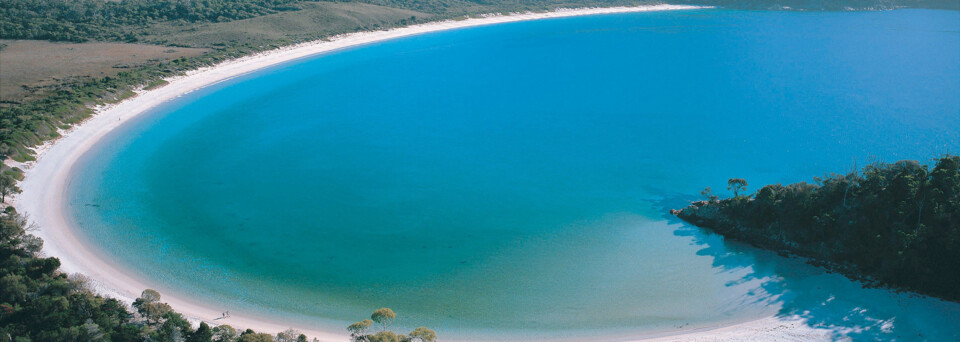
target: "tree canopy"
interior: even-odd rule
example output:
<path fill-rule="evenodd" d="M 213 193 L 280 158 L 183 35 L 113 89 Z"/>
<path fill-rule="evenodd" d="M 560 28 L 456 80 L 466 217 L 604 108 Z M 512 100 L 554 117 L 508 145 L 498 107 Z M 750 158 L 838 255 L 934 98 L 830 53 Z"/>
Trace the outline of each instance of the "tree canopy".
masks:
<path fill-rule="evenodd" d="M 851 277 L 953 300 L 960 300 L 960 240 L 960 156 L 946 155 L 934 160 L 933 167 L 909 160 L 892 163 L 875 163 L 845 175 L 834 174 L 814 179 L 814 183 L 778 184 L 766 185 L 754 194 L 721 200 L 712 197 L 675 212 L 680 218 L 696 225 L 711 229 L 723 235 L 748 242 L 758 246 L 808 257 L 843 272 Z"/>
<path fill-rule="evenodd" d="M 420 327 L 415 329 L 407 335 L 398 334 L 385 328 L 396 318 L 396 314 L 389 308 L 382 308 L 374 311 L 371 318 L 356 322 L 348 326 L 347 329 L 351 334 L 351 341 L 356 342 L 434 342 L 438 339 L 436 333 L 432 330 L 425 327 Z M 381 324 L 381 331 L 371 334 L 367 333 L 369 329 L 374 322 Z"/>
<path fill-rule="evenodd" d="M 382 308 L 377 310 L 371 315 L 371 319 L 375 322 L 381 325 L 381 331 L 385 331 L 387 326 L 395 319 L 396 315 L 391 309 L 387 308 Z"/>

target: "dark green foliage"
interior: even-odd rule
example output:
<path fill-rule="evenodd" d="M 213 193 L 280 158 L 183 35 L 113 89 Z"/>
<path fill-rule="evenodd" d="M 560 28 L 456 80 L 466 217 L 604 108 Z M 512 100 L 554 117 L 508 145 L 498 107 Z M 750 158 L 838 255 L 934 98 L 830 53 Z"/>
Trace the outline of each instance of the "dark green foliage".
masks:
<path fill-rule="evenodd" d="M 205 322 L 201 322 L 197 330 L 190 334 L 186 341 L 189 342 L 208 342 L 212 341 L 214 334 L 213 330 Z"/>
<path fill-rule="evenodd" d="M 139 329 L 131 320 L 131 315 L 119 301 L 98 296 L 86 289 L 81 282 L 68 279 L 66 275 L 58 272 L 59 262 L 56 258 L 44 258 L 37 255 L 40 243 L 39 239 L 26 233 L 26 221 L 12 209 L 0 215 L 0 335 L 12 338 L 28 338 L 33 341 L 84 341 L 93 340 L 126 341 L 138 340 Z"/>
<path fill-rule="evenodd" d="M 0 0 L 0 39 L 34 39 L 81 42 L 92 40 L 102 40 L 136 42 L 143 30 L 158 22 L 200 23 L 239 20 L 285 11 L 299 10 L 301 2 L 318 0 L 134 0 L 110 1 L 105 0 Z M 358 0 L 362 2 L 396 8 L 410 9 L 429 13 L 448 14 L 464 14 L 498 10 L 515 11 L 546 9 L 561 6 L 571 7 L 584 6 L 611 6 L 636 4 L 641 2 L 628 0 L 578 1 L 538 0 L 530 1 L 485 0 Z M 678 0 L 670 3 L 685 3 L 733 8 L 768 9 L 842 10 L 851 9 L 888 9 L 904 7 L 939 8 L 958 9 L 960 5 L 955 0 L 853 0 L 835 1 L 813 0 Z"/>
<path fill-rule="evenodd" d="M 876 163 L 847 175 L 833 175 L 816 180 L 816 184 L 767 185 L 751 196 L 742 196 L 729 199 L 701 201 L 675 213 L 684 220 L 727 236 L 760 246 L 812 258 L 856 278 L 956 301 L 960 299 L 960 228 L 960 157 L 948 155 L 937 159 L 934 168 L 912 161 L 902 161 L 892 164 Z"/>
<path fill-rule="evenodd" d="M 127 0 L 117 1 L 95 0 L 5 0 L 0 3 L 0 38 L 11 39 L 35 39 L 82 42 L 92 39 L 101 40 L 137 41 L 137 28 L 142 28 L 159 21 L 181 21 L 190 23 L 205 22 L 218 22 L 250 18 L 280 11 L 296 10 L 300 0 L 232 0 L 228 1 L 208 0 Z"/>
<path fill-rule="evenodd" d="M 19 188 L 16 183 L 16 179 L 13 175 L 5 174 L 0 174 L 0 202 L 4 202 L 9 194 L 10 195 L 16 194 L 22 192 Z"/>

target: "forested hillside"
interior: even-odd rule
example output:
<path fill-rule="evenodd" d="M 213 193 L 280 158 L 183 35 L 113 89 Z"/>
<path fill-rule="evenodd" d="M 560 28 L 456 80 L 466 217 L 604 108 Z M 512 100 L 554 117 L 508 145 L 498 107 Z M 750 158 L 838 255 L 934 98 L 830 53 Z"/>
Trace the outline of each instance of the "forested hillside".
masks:
<path fill-rule="evenodd" d="M 244 19 L 283 11 L 296 10 L 300 0 L 242 0 L 228 1 L 206 0 L 174 1 L 140 0 L 106 1 L 102 0 L 5 0 L 0 5 L 0 38 L 15 39 L 39 39 L 81 42 L 89 40 L 114 40 L 137 41 L 137 29 L 159 21 L 216 22 Z"/>
<path fill-rule="evenodd" d="M 304 2 L 316 2 L 316 0 L 124 0 L 118 1 L 92 0 L 5 0 L 0 3 L 0 39 L 39 39 L 80 42 L 94 40 L 136 41 L 144 29 L 157 22 L 180 21 L 186 23 L 219 22 L 245 19 L 285 11 L 295 11 L 301 9 Z M 564 6 L 569 7 L 629 5 L 654 2 L 710 5 L 730 8 L 820 10 L 887 9 L 906 7 L 960 9 L 960 2 L 952 0 L 849 0 L 835 1 L 813 0 L 677 0 L 673 1 L 595 0 L 574 1 L 552 0 L 356 0 L 388 7 L 409 9 L 436 14 L 452 13 L 461 14 L 502 11 L 540 10 Z"/>
<path fill-rule="evenodd" d="M 815 179 L 815 183 L 778 184 L 762 186 L 755 194 L 720 200 L 706 191 L 707 200 L 696 202 L 684 209 L 673 212 L 681 219 L 731 238 L 748 242 L 757 246 L 811 258 L 855 278 L 953 300 L 960 300 L 960 217 L 960 156 L 947 155 L 935 160 L 933 167 L 913 161 L 902 161 L 891 164 L 875 163 L 855 172 Z M 730 185 L 735 191 L 747 186 L 744 179 L 731 179 Z"/>

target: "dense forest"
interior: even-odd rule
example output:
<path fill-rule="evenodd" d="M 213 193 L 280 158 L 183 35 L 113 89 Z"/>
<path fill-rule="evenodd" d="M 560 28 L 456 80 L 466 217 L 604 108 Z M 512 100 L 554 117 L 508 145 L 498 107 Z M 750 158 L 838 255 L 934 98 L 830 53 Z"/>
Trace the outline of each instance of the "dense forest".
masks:
<path fill-rule="evenodd" d="M 937 159 L 932 169 L 915 161 L 900 161 L 892 164 L 875 163 L 845 175 L 830 175 L 808 183 L 766 185 L 751 195 L 739 195 L 748 183 L 742 179 L 731 179 L 729 185 L 736 194 L 733 198 L 720 200 L 707 189 L 702 193 L 708 198 L 673 213 L 684 220 L 731 238 L 744 241 L 760 247 L 810 258 L 815 262 L 839 271 L 853 278 L 876 284 L 908 290 L 956 301 L 960 300 L 960 228 L 960 156 L 947 155 Z"/>
<path fill-rule="evenodd" d="M 236 0 L 230 1 L 208 0 L 127 0 L 117 1 L 95 0 L 4 0 L 0 5 L 0 38 L 11 39 L 39 39 L 61 41 L 83 42 L 89 40 L 113 40 L 136 41 L 138 36 L 132 28 L 144 27 L 156 21 L 215 22 L 244 19 L 281 11 L 296 10 L 301 0 Z"/>

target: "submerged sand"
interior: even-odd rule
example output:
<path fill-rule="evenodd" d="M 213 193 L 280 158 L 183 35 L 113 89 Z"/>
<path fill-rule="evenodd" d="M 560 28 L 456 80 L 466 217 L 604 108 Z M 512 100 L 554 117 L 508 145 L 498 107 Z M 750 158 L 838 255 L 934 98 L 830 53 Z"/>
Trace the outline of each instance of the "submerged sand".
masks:
<path fill-rule="evenodd" d="M 169 84 L 157 89 L 139 92 L 137 96 L 117 104 L 98 108 L 94 116 L 63 134 L 62 138 L 38 148 L 38 162 L 22 165 L 28 170 L 21 186 L 24 192 L 14 201 L 21 212 L 26 213 L 40 229 L 35 233 L 45 240 L 44 253 L 60 259 L 64 272 L 84 274 L 97 292 L 130 303 L 146 288 L 155 288 L 163 292 L 163 300 L 171 304 L 173 308 L 195 322 L 204 321 L 213 324 L 228 324 L 234 327 L 273 333 L 293 328 L 325 341 L 345 341 L 350 339 L 345 330 L 337 331 L 318 330 L 268 319 L 254 313 L 232 313 L 228 318 L 221 318 L 223 311 L 216 306 L 203 303 L 202 299 L 180 294 L 174 289 L 165 289 L 133 277 L 116 263 L 104 257 L 87 244 L 67 218 L 64 203 L 70 173 L 78 159 L 108 133 L 158 105 L 204 87 L 267 67 L 344 48 L 426 33 L 461 28 L 530 20 L 599 14 L 692 9 L 701 8 L 695 6 L 656 5 L 652 6 L 572 9 L 551 12 L 485 16 L 456 21 L 445 21 L 411 26 L 383 31 L 353 33 L 283 48 L 233 60 L 168 79 Z M 678 335 L 655 338 L 660 341 L 694 340 L 699 341 L 786 340 L 828 340 L 832 338 L 828 330 L 811 328 L 796 318 L 766 317 L 758 320 L 731 325 L 678 331 Z"/>

